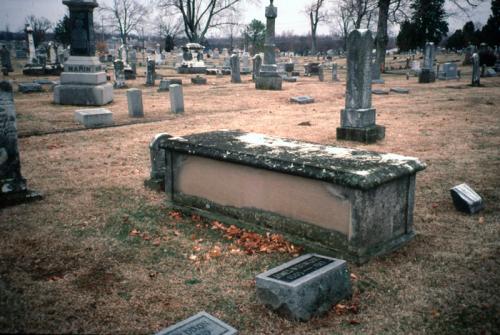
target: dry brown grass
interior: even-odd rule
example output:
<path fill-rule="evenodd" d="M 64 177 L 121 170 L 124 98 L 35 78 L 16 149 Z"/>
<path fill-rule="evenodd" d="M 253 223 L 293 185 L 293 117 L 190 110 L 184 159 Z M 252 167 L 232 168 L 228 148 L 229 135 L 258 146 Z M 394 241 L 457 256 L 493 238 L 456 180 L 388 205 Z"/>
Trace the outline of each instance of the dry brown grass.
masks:
<path fill-rule="evenodd" d="M 500 188 L 500 78 L 483 78 L 484 88 L 467 87 L 469 69 L 465 69 L 467 79 L 419 86 L 414 77 L 407 81 L 404 76 L 388 75 L 384 87 L 409 87 L 410 95 L 373 96 L 379 124 L 387 126 L 386 140 L 374 145 L 335 141 L 335 129 L 339 123 L 345 85 L 331 82 L 319 83 L 316 78 L 301 78 L 297 84 L 285 83 L 282 92 L 256 91 L 246 76 L 242 85 L 231 85 L 228 78 L 209 77 L 209 85 L 202 87 L 185 84 L 186 113 L 181 116 L 169 115 L 168 95 L 145 87 L 143 96 L 147 118 L 164 121 L 111 128 L 28 137 L 20 140 L 22 168 L 30 187 L 44 193 L 44 201 L 3 209 L 0 213 L 0 332 L 77 333 L 151 333 L 202 310 L 221 318 L 245 334 L 441 334 L 500 333 L 500 268 L 499 264 Z M 180 135 L 224 128 L 258 132 L 309 141 L 417 156 L 428 164 L 428 169 L 418 175 L 415 210 L 417 238 L 401 250 L 360 267 L 349 266 L 359 279 L 354 283 L 360 299 L 359 314 L 337 315 L 333 309 L 325 316 L 306 323 L 289 322 L 268 311 L 256 301 L 254 275 L 288 259 L 287 255 L 277 254 L 249 256 L 229 253 L 229 244 L 216 232 L 190 219 L 177 220 L 169 217 L 162 195 L 147 190 L 142 186 L 149 173 L 148 143 L 155 133 L 164 132 Z M 75 128 L 72 113 L 75 107 L 51 105 L 51 94 L 20 95 L 15 95 L 21 134 Z M 487 209 L 478 215 L 469 216 L 454 211 L 447 189 L 460 182 L 467 182 L 485 197 Z M 110 106 L 118 123 L 130 122 L 127 116 L 125 90 L 115 91 L 115 101 Z M 219 245 L 223 255 L 200 263 L 189 260 L 191 254 L 202 255 Z M 312 95 L 318 102 L 310 105 L 294 105 L 287 101 L 292 95 Z M 127 235 L 134 229 L 149 233 L 150 241 Z M 201 237 L 201 250 L 193 249 Z M 142 77 L 131 85 L 141 87 Z M 311 126 L 298 126 L 303 121 L 310 121 Z"/>

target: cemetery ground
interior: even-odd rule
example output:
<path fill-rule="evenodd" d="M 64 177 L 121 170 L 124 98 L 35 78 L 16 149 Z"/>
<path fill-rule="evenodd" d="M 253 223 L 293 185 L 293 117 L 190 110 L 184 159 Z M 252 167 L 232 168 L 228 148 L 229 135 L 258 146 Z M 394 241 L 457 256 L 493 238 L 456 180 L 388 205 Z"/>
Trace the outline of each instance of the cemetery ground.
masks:
<path fill-rule="evenodd" d="M 0 216 L 0 332 L 75 333 L 152 333 L 204 310 L 246 334 L 494 334 L 500 331 L 500 77 L 480 79 L 483 87 L 469 87 L 471 67 L 462 67 L 462 79 L 420 85 L 414 76 L 407 81 L 404 73 L 383 75 L 385 82 L 372 88 L 406 87 L 410 94 L 373 95 L 373 105 L 377 110 L 377 123 L 386 126 L 386 138 L 377 144 L 365 145 L 353 142 L 336 142 L 335 132 L 344 103 L 345 70 L 338 73 L 342 82 L 318 81 L 318 77 L 300 77 L 298 83 L 283 83 L 283 91 L 256 91 L 249 75 L 243 75 L 243 84 L 230 84 L 230 76 L 208 76 L 208 86 L 191 85 L 188 75 L 178 75 L 167 69 L 158 70 L 161 75 L 183 79 L 186 111 L 183 115 L 171 115 L 168 92 L 156 92 L 157 87 L 144 87 L 145 77 L 126 83 L 143 90 L 145 119 L 130 119 L 127 114 L 126 90 L 114 90 L 115 101 L 106 107 L 113 112 L 117 126 L 87 131 L 74 122 L 73 111 L 81 107 L 53 105 L 51 92 L 25 94 L 15 93 L 22 171 L 30 188 L 44 193 L 43 201 L 1 209 Z M 349 263 L 355 292 L 353 300 L 341 303 L 320 318 L 305 323 L 283 320 L 258 303 L 255 291 L 255 276 L 292 258 L 296 252 L 248 252 L 218 229 L 219 224 L 171 211 L 164 203 L 165 195 L 144 188 L 143 183 L 149 176 L 149 141 L 159 132 L 182 135 L 220 129 L 237 129 L 326 144 L 351 147 L 418 157 L 429 166 L 417 176 L 414 221 L 417 237 L 400 250 L 360 266 Z M 449 193 L 450 187 L 466 182 L 485 198 L 486 209 L 475 215 L 462 214 L 454 209 Z M 305 105 L 291 104 L 289 98 L 297 95 L 311 95 L 316 103 Z M 19 81 L 32 81 L 17 70 L 10 78 Z"/>

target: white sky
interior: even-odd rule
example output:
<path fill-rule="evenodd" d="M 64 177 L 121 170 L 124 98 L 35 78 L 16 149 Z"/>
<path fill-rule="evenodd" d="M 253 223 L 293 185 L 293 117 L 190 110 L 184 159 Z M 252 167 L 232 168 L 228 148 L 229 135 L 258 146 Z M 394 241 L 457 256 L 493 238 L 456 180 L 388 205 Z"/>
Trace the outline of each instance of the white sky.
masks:
<path fill-rule="evenodd" d="M 62 4 L 62 0 L 0 0 L 0 29 L 4 29 L 7 24 L 11 31 L 17 31 L 23 29 L 24 18 L 31 14 L 38 16 L 43 16 L 56 23 L 65 13 L 67 7 Z M 276 21 L 276 30 L 277 34 L 287 31 L 292 31 L 298 34 L 307 34 L 309 30 L 308 17 L 303 13 L 303 9 L 308 0 L 275 0 L 274 5 L 278 7 L 278 17 Z M 477 9 L 468 13 L 469 17 L 463 14 L 455 16 L 449 19 L 451 33 L 457 28 L 461 28 L 465 22 L 470 20 L 484 24 L 490 14 L 491 0 L 486 0 Z M 253 0 L 254 4 L 248 3 L 243 6 L 242 24 L 248 23 L 255 18 L 265 22 L 264 7 L 268 5 L 268 0 L 260 0 L 260 4 L 255 4 L 257 0 Z M 318 28 L 320 34 L 328 34 L 331 30 L 326 24 Z M 139 0 L 146 2 L 147 0 Z"/>

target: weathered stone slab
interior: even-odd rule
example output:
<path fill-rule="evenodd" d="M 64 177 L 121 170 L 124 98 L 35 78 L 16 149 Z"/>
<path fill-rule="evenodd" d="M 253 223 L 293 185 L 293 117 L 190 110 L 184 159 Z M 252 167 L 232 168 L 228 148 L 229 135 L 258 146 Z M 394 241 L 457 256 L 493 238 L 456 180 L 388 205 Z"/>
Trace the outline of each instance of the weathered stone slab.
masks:
<path fill-rule="evenodd" d="M 17 135 L 16 114 L 11 84 L 7 81 L 0 81 L 0 208 L 34 200 L 38 200 L 42 198 L 40 194 L 27 188 L 27 184 L 21 173 L 21 166 L 19 154 Z"/>
<path fill-rule="evenodd" d="M 288 82 L 297 82 L 297 77 L 295 77 L 283 76 L 283 81 Z"/>
<path fill-rule="evenodd" d="M 183 91 L 182 86 L 177 84 L 174 84 L 169 86 L 170 96 L 171 108 L 171 112 L 175 114 L 184 112 L 184 104 Z"/>
<path fill-rule="evenodd" d="M 237 225 L 239 220 L 282 233 L 292 240 L 333 256 L 363 262 L 376 255 L 389 252 L 413 238 L 413 202 L 416 172 L 426 167 L 415 158 L 320 145 L 267 136 L 259 134 L 230 131 L 219 131 L 192 135 L 184 137 L 163 137 L 158 150 L 165 150 L 165 188 L 168 199 L 175 205 L 191 208 L 205 215 L 215 212 L 232 218 Z"/>
<path fill-rule="evenodd" d="M 485 77 L 493 77 L 497 76 L 497 75 L 496 71 L 492 68 L 487 68 L 485 72 Z"/>
<path fill-rule="evenodd" d="M 484 208 L 484 204 L 483 200 L 480 195 L 475 192 L 470 186 L 465 183 L 452 187 L 450 191 L 455 208 L 460 211 L 471 214 L 477 213 Z"/>
<path fill-rule="evenodd" d="M 458 67 L 457 64 L 448 62 L 449 63 L 446 63 L 442 64 L 441 69 L 438 74 L 438 78 L 441 80 L 448 80 L 459 79 L 458 71 Z"/>
<path fill-rule="evenodd" d="M 205 312 L 201 312 L 185 320 L 165 329 L 155 334 L 157 335 L 237 335 L 238 331 L 229 325 Z"/>
<path fill-rule="evenodd" d="M 409 94 L 410 90 L 405 88 L 396 87 L 394 88 L 390 88 L 390 92 L 392 92 L 400 94 Z"/>
<path fill-rule="evenodd" d="M 66 105 L 77 105 L 100 106 L 110 103 L 113 99 L 113 86 L 110 82 L 105 84 L 97 85 L 76 85 L 78 84 L 70 85 L 66 84 L 62 85 L 58 85 L 54 87 L 54 103 Z"/>
<path fill-rule="evenodd" d="M 301 104 L 305 104 L 314 103 L 314 98 L 313 98 L 309 96 L 296 96 L 298 97 L 293 97 L 290 99 L 292 103 L 293 102 Z"/>
<path fill-rule="evenodd" d="M 198 75 L 199 76 L 193 77 L 191 79 L 191 83 L 195 85 L 206 85 L 207 83 L 207 78 L 202 77 Z"/>
<path fill-rule="evenodd" d="M 95 109 L 84 109 L 75 111 L 75 120 L 83 125 L 87 128 L 92 128 L 97 127 L 108 126 L 113 124 L 113 113 L 107 109 L 101 108 L 97 108 Z"/>
<path fill-rule="evenodd" d="M 18 86 L 18 91 L 22 93 L 30 93 L 43 92 L 43 88 L 40 84 L 36 83 L 19 83 Z"/>
<path fill-rule="evenodd" d="M 292 320 L 307 321 L 315 316 L 319 316 L 330 310 L 333 305 L 344 299 L 352 297 L 352 290 L 349 272 L 345 261 L 316 254 L 307 254 L 260 274 L 256 278 L 257 295 L 260 301 L 269 308 L 281 315 Z"/>
<path fill-rule="evenodd" d="M 240 69 L 240 65 L 239 58 L 237 54 L 233 54 L 230 58 L 231 72 L 231 83 L 241 83 Z"/>
<path fill-rule="evenodd" d="M 388 95 L 389 93 L 389 91 L 380 89 L 372 89 L 372 94 L 379 95 Z"/>
<path fill-rule="evenodd" d="M 128 113 L 130 117 L 143 117 L 144 115 L 142 97 L 142 91 L 138 89 L 134 88 L 126 90 L 127 91 Z"/>
<path fill-rule="evenodd" d="M 435 73 L 433 69 L 428 69 L 422 68 L 419 74 L 419 83 L 430 83 L 435 82 Z"/>
<path fill-rule="evenodd" d="M 157 91 L 160 92 L 169 91 L 169 87 L 172 85 L 182 85 L 182 79 L 170 78 L 172 79 L 161 79 L 160 82 L 159 87 Z"/>

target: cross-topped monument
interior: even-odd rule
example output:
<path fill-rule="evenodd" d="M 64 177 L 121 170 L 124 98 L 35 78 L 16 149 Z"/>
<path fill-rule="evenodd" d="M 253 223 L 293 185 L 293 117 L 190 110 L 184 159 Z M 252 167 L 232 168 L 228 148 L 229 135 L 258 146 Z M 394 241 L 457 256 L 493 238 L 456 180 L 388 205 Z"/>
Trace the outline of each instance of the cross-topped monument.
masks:
<path fill-rule="evenodd" d="M 266 7 L 265 15 L 267 19 L 266 28 L 266 34 L 264 48 L 264 60 L 257 78 L 256 79 L 256 88 L 264 90 L 282 90 L 282 77 L 278 74 L 275 56 L 275 22 L 277 15 L 277 8 L 273 6 L 273 0 L 270 1 L 270 6 Z"/>
<path fill-rule="evenodd" d="M 96 47 L 93 20 L 93 11 L 98 5 L 96 0 L 64 0 L 62 3 L 68 6 L 70 14 L 71 55 L 64 65 L 64 71 L 61 75 L 61 85 L 54 87 L 54 101 L 57 104 L 72 105 L 105 105 L 113 100 L 113 88 L 111 84 L 107 82 L 103 66 L 95 55 Z"/>

